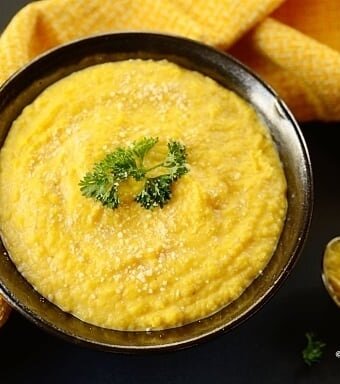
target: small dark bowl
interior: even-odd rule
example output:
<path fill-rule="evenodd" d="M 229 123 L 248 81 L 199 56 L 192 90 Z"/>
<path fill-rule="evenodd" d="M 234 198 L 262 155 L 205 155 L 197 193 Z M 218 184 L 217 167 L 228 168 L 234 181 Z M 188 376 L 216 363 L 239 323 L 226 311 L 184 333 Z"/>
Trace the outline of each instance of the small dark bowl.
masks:
<path fill-rule="evenodd" d="M 310 160 L 303 137 L 295 120 L 285 105 L 271 88 L 235 59 L 210 47 L 187 39 L 166 35 L 135 32 L 137 33 L 120 33 L 91 37 L 62 46 L 42 56 L 14 75 L 0 90 L 0 145 L 2 146 L 13 121 L 21 112 L 25 106 L 29 104 L 48 86 L 73 72 L 95 64 L 132 58 L 167 59 L 183 67 L 203 73 L 239 95 L 250 103 L 269 129 L 276 144 L 283 164 L 288 184 L 288 209 L 286 221 L 276 250 L 266 269 L 235 302 L 209 317 L 178 328 L 149 332 L 129 332 L 110 330 L 90 325 L 61 310 L 43 298 L 20 274 L 8 256 L 2 242 L 0 258 L 0 291 L 11 305 L 30 320 L 45 329 L 70 341 L 111 351 L 140 351 L 174 349 L 195 344 L 204 339 L 231 329 L 250 317 L 274 294 L 293 268 L 307 235 L 312 211 L 312 177 Z"/>

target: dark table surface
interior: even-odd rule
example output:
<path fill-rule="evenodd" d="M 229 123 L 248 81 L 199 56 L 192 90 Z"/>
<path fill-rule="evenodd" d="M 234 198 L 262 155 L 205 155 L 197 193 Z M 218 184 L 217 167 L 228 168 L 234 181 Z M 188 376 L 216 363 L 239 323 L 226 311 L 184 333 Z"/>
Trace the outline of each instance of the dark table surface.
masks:
<path fill-rule="evenodd" d="M 313 220 L 306 246 L 295 269 L 283 286 L 271 301 L 251 319 L 231 332 L 195 347 L 182 351 L 148 355 L 122 355 L 105 353 L 74 346 L 45 333 L 17 314 L 13 314 L 8 322 L 0 331 L 0 383 L 190 383 L 265 383 L 274 384 L 313 383 L 331 384 L 340 383 L 340 359 L 335 356 L 340 347 L 340 312 L 327 295 L 321 281 L 320 272 L 321 259 L 325 244 L 333 237 L 340 234 L 340 185 L 339 181 L 340 161 L 339 141 L 340 123 L 310 123 L 301 125 L 311 154 L 315 183 L 315 200 Z M 301 357 L 306 331 L 315 331 L 327 344 L 322 362 L 310 367 L 306 366 Z M 29 2 L 24 0 L 0 0 L 0 31 L 4 28 L 16 11 Z"/>

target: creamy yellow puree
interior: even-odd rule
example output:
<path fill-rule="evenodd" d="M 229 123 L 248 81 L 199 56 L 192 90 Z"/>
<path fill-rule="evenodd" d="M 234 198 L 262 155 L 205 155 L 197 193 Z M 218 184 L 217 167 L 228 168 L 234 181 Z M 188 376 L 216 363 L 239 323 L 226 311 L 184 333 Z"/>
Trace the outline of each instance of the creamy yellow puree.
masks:
<path fill-rule="evenodd" d="M 269 134 L 253 110 L 244 100 L 207 77 L 165 61 L 128 60 L 94 66 L 70 75 L 45 90 L 14 122 L 1 152 L 0 191 L 0 217 L 1 233 L 12 258 L 21 273 L 46 298 L 64 310 L 87 322 L 104 327 L 127 330 L 158 329 L 178 326 L 207 316 L 236 299 L 263 270 L 273 253 L 284 222 L 286 207 L 286 182 L 279 158 Z M 85 173 L 92 170 L 93 164 L 118 147 L 127 145 L 145 136 L 159 138 L 160 142 L 148 156 L 150 161 L 164 155 L 169 138 L 181 141 L 187 148 L 190 172 L 174 184 L 172 200 L 162 209 L 145 210 L 126 194 L 123 204 L 116 210 L 105 208 L 98 202 L 81 195 L 78 184 Z"/>
<path fill-rule="evenodd" d="M 332 292 L 332 293 L 336 298 L 340 305 L 340 236 L 332 240 L 328 243 L 325 251 L 324 260 L 324 272 L 326 275 L 328 284 Z"/>

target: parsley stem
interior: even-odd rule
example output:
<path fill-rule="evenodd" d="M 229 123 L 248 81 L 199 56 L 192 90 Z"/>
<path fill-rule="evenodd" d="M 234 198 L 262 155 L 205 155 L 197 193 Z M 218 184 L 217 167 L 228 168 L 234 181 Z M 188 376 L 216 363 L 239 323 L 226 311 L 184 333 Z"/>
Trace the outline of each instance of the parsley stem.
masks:
<path fill-rule="evenodd" d="M 145 173 L 147 173 L 151 171 L 152 170 L 156 169 L 160 167 L 164 167 L 164 162 L 163 162 L 161 163 L 160 163 L 154 166 L 147 169 L 145 169 Z"/>

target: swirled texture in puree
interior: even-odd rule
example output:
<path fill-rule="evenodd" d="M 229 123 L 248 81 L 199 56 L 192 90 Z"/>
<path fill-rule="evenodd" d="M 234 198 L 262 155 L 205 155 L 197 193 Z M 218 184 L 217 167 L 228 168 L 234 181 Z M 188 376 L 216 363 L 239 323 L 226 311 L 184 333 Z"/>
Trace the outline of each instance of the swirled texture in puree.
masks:
<path fill-rule="evenodd" d="M 0 215 L 1 231 L 12 258 L 20 271 L 39 292 L 61 308 L 90 323 L 105 327 L 128 330 L 174 327 L 206 316 L 235 300 L 261 272 L 271 257 L 282 228 L 286 211 L 285 178 L 276 150 L 265 128 L 247 103 L 209 78 L 166 61 L 129 60 L 90 67 L 63 79 L 44 91 L 14 122 L 1 153 Z M 126 191 L 123 204 L 116 210 L 104 208 L 100 203 L 82 196 L 77 183 L 108 152 L 144 137 L 159 137 L 160 142 L 148 156 L 150 163 L 165 154 L 165 144 L 171 138 L 181 141 L 187 148 L 190 172 L 174 184 L 172 200 L 162 209 L 146 210 L 138 205 Z"/>

